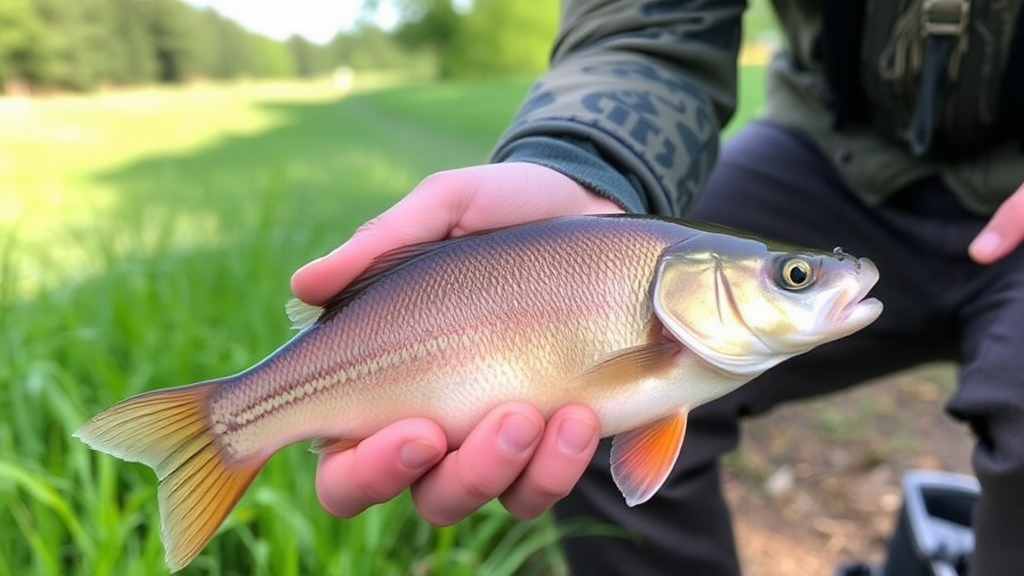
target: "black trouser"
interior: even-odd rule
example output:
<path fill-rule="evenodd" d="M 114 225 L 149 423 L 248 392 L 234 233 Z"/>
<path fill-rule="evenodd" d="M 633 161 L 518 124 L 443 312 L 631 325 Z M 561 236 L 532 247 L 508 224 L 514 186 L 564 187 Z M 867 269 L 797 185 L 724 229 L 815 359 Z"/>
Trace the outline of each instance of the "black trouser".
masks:
<path fill-rule="evenodd" d="M 585 477 L 570 496 L 555 508 L 560 519 L 583 516 L 622 525 L 635 537 L 580 537 L 564 541 L 574 573 L 580 576 L 607 574 L 709 576 L 740 574 L 729 513 L 720 488 L 718 457 L 738 445 L 740 417 L 763 413 L 780 402 L 827 393 L 929 361 L 956 360 L 961 365 L 960 382 L 947 407 L 950 414 L 969 423 L 977 439 L 973 463 L 983 491 L 974 519 L 977 547 L 971 576 L 1024 575 L 1024 249 L 989 267 L 969 261 L 965 248 L 986 221 L 963 210 L 938 180 L 926 180 L 912 186 L 881 207 L 868 207 L 846 186 L 824 156 L 800 135 L 770 124 L 753 123 L 725 145 L 718 166 L 691 218 L 716 222 L 803 245 L 829 249 L 838 245 L 855 255 L 871 257 L 882 276 L 873 292 L 886 306 L 880 318 L 865 330 L 785 362 L 730 395 L 695 410 L 690 416 L 679 462 L 666 484 L 651 501 L 630 510 L 608 474 L 608 441 L 604 442 Z"/>

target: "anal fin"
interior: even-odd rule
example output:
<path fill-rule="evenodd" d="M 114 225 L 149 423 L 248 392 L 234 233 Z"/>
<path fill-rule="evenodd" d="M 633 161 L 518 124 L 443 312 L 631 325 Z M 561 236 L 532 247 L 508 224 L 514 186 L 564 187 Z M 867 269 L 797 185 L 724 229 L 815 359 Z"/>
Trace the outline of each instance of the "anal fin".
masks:
<path fill-rule="evenodd" d="M 643 428 L 618 434 L 614 437 L 611 450 L 611 470 L 613 479 L 625 497 L 627 505 L 634 506 L 649 500 L 664 483 L 676 461 L 685 435 L 687 414 L 684 410 L 676 414 L 665 418 Z"/>

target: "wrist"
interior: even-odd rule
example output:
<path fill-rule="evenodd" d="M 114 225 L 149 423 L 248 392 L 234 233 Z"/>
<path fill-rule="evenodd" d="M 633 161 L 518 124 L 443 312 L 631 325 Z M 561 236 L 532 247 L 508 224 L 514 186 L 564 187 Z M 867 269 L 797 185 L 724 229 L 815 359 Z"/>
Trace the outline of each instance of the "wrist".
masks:
<path fill-rule="evenodd" d="M 502 149 L 494 160 L 501 163 L 522 162 L 543 166 L 559 173 L 573 181 L 592 196 L 595 201 L 587 204 L 586 213 L 633 212 L 642 213 L 648 212 L 646 200 L 631 178 L 619 172 L 602 158 L 595 148 L 585 141 L 577 139 L 559 139 L 548 137 L 534 136 L 521 139 Z"/>

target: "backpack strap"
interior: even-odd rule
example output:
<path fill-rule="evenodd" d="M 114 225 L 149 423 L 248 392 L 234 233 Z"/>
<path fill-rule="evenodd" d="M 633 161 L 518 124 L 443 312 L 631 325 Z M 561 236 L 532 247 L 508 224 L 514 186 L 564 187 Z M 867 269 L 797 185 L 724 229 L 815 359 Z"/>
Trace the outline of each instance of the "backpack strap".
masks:
<path fill-rule="evenodd" d="M 830 91 L 828 103 L 833 115 L 833 129 L 841 129 L 850 122 L 867 121 L 884 135 L 896 141 L 903 140 L 914 155 L 969 156 L 997 139 L 1017 137 L 1024 148 L 1024 0 L 988 3 L 965 0 L 826 0 L 821 3 L 822 31 L 816 43 Z"/>
<path fill-rule="evenodd" d="M 945 99 L 947 75 L 954 79 L 958 70 L 959 56 L 966 45 L 966 29 L 970 16 L 970 0 L 923 0 L 920 5 L 921 31 L 924 37 L 920 82 L 909 131 L 909 141 L 912 153 L 919 156 L 926 154 L 931 146 L 936 127 L 939 123 Z"/>

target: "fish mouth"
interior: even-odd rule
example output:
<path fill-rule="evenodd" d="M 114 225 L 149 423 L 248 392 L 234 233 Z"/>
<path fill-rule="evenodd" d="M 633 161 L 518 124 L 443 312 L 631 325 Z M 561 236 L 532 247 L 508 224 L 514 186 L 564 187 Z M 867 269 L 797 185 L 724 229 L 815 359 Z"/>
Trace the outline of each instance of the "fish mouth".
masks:
<path fill-rule="evenodd" d="M 857 276 L 858 288 L 848 300 L 838 307 L 833 319 L 836 324 L 849 326 L 856 330 L 861 328 L 874 321 L 881 314 L 883 306 L 881 301 L 875 298 L 867 298 L 866 296 L 879 280 L 879 273 L 872 261 L 866 258 L 859 258 L 857 262 Z"/>
<path fill-rule="evenodd" d="M 883 305 L 881 301 L 875 298 L 866 298 L 849 304 L 841 311 L 837 321 L 843 324 L 856 326 L 857 328 L 865 326 L 878 318 L 883 309 Z"/>

